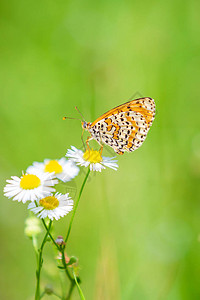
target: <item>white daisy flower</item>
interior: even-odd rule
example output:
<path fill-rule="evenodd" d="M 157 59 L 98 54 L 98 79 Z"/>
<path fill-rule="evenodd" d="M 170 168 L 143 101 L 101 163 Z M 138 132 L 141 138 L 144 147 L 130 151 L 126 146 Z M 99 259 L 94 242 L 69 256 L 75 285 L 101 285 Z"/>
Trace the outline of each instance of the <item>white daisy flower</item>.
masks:
<path fill-rule="evenodd" d="M 81 150 L 79 150 L 73 146 L 72 145 L 70 150 L 69 148 L 66 154 L 67 157 L 78 165 L 79 165 L 87 167 L 89 166 L 91 171 L 97 171 L 101 172 L 102 169 L 106 169 L 106 167 L 108 167 L 112 169 L 117 170 L 118 167 L 117 160 L 112 160 L 116 157 L 107 157 L 101 156 L 100 152 L 92 149 L 87 150 L 84 152 Z"/>
<path fill-rule="evenodd" d="M 37 206 L 35 202 L 31 202 L 28 206 L 28 210 L 29 209 L 39 217 L 43 219 L 47 217 L 52 220 L 55 219 L 57 220 L 69 213 L 73 208 L 73 199 L 72 201 L 70 196 L 69 198 L 69 193 L 65 194 L 56 193 L 55 195 L 51 194 L 50 196 L 43 198 L 37 201 Z"/>
<path fill-rule="evenodd" d="M 12 179 L 6 181 L 8 182 L 4 188 L 4 195 L 9 198 L 13 198 L 14 201 L 22 202 L 24 203 L 28 201 L 34 201 L 38 199 L 39 198 L 47 196 L 52 192 L 56 190 L 52 187 L 59 182 L 58 181 L 55 177 L 54 173 L 44 173 L 44 174 L 40 172 L 33 172 L 24 174 L 20 177 L 15 176 L 11 176 Z"/>
<path fill-rule="evenodd" d="M 57 178 L 63 181 L 64 182 L 70 181 L 72 179 L 76 176 L 77 176 L 79 172 L 79 168 L 77 167 L 73 161 L 70 161 L 65 158 L 61 158 L 60 160 L 55 160 L 45 159 L 44 162 L 34 162 L 32 166 L 28 167 L 27 172 L 31 172 L 37 170 L 41 171 L 45 173 L 47 172 L 51 173 L 54 172 Z"/>

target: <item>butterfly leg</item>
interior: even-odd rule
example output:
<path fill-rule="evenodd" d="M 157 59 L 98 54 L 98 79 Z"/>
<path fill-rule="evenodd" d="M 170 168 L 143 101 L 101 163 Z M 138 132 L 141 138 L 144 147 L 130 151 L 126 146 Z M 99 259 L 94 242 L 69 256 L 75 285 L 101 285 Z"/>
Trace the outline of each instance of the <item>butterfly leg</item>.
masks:
<path fill-rule="evenodd" d="M 86 141 L 86 143 L 88 150 L 90 150 L 89 143 L 89 141 L 93 139 L 93 137 L 91 136 L 89 136 Z"/>
<path fill-rule="evenodd" d="M 122 155 L 125 153 L 121 151 L 119 151 L 115 153 L 118 153 L 116 154 Z"/>
<path fill-rule="evenodd" d="M 81 138 L 83 145 L 85 151 L 86 151 L 86 147 L 83 139 L 84 128 L 82 132 Z"/>
<path fill-rule="evenodd" d="M 100 154 L 101 155 L 102 155 L 103 149 L 103 144 L 98 141 L 97 141 L 100 146 L 101 146 L 99 150 Z"/>
<path fill-rule="evenodd" d="M 93 139 L 93 137 L 91 136 L 89 136 L 86 141 L 87 146 L 88 150 L 89 152 L 90 150 L 89 141 Z M 101 143 L 97 140 L 96 139 L 97 143 L 102 147 L 99 149 L 100 154 L 102 155 L 103 147 L 102 143 Z"/>
<path fill-rule="evenodd" d="M 103 149 L 103 145 L 99 143 L 101 147 L 99 150 L 100 154 L 101 155 L 102 155 Z"/>

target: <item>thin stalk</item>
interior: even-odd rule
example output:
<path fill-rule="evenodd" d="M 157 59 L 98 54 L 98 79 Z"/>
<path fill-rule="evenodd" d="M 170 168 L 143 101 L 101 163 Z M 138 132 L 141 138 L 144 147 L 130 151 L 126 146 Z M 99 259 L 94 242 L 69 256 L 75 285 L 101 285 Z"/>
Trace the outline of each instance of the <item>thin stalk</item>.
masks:
<path fill-rule="evenodd" d="M 70 300 L 73 290 L 76 284 L 74 279 L 73 283 L 72 281 L 71 284 L 68 294 L 66 298 L 66 300 Z"/>
<path fill-rule="evenodd" d="M 49 231 L 47 226 L 44 220 L 42 219 L 43 224 L 48 233 L 49 236 L 59 252 L 61 252 L 62 256 L 62 260 L 63 266 L 65 270 L 65 272 L 68 277 L 70 281 L 73 281 L 74 280 L 72 276 L 70 274 L 67 268 L 66 262 L 65 261 L 64 248 L 61 248 L 55 241 L 53 237 Z"/>
<path fill-rule="evenodd" d="M 57 298 L 62 299 L 62 297 L 56 293 L 54 292 L 51 293 L 57 297 Z M 45 296 L 46 292 L 45 290 L 41 295 L 40 298 L 41 299 Z"/>
<path fill-rule="evenodd" d="M 88 170 L 86 174 L 85 178 L 81 187 L 77 200 L 75 204 L 75 205 L 71 218 L 67 234 L 65 239 L 65 243 L 67 243 L 71 230 L 72 225 L 75 214 L 80 200 L 83 190 L 89 175 L 90 171 L 89 167 Z"/>
<path fill-rule="evenodd" d="M 57 245 L 53 237 L 50 232 L 49 230 L 49 233 L 48 233 L 55 246 L 56 246 L 59 251 L 60 249 L 58 245 Z M 41 219 L 44 226 L 46 230 L 47 232 L 48 230 L 48 228 L 44 220 L 45 219 Z M 38 204 L 37 201 L 35 201 L 35 204 L 38 208 Z M 52 222 L 51 220 L 50 222 Z"/>
<path fill-rule="evenodd" d="M 59 251 L 60 251 L 60 247 L 59 246 L 55 241 L 53 237 L 50 232 L 48 234 L 54 244 Z M 44 220 L 42 219 L 43 224 L 46 230 L 48 230 L 48 228 Z"/>
<path fill-rule="evenodd" d="M 65 272 L 71 282 L 72 281 L 74 280 L 70 273 L 69 273 L 65 259 L 65 257 L 64 248 L 63 248 L 60 250 L 62 254 L 62 260 L 63 266 L 65 270 Z"/>
<path fill-rule="evenodd" d="M 73 274 L 75 282 L 77 286 L 78 291 L 81 299 L 84 300 L 85 300 L 85 298 L 79 284 L 76 276 L 74 271 L 73 270 Z"/>
<path fill-rule="evenodd" d="M 64 246 L 61 250 L 62 256 L 62 260 L 63 266 L 65 270 L 65 272 L 69 279 L 71 283 L 70 288 L 68 294 L 66 298 L 66 300 L 69 300 L 71 297 L 73 290 L 74 286 L 76 285 L 75 280 L 71 275 L 68 270 L 67 265 L 65 259 L 65 257 L 64 248 L 65 250 Z"/>
<path fill-rule="evenodd" d="M 54 294 L 57 298 L 62 299 L 62 297 L 56 293 L 54 292 L 53 291 L 53 296 Z"/>
<path fill-rule="evenodd" d="M 62 254 L 62 263 L 65 270 L 65 272 L 71 283 L 71 284 L 66 300 L 70 299 L 75 285 L 77 285 L 78 290 L 81 298 L 82 300 L 86 300 L 85 299 L 78 283 L 77 277 L 75 275 L 73 271 L 74 278 L 73 278 L 68 270 L 68 267 L 65 260 L 65 254 L 64 252 L 66 244 L 64 247 L 60 247 L 55 241 L 53 237 L 50 232 L 50 228 L 48 228 L 44 220 L 42 219 L 43 224 L 47 232 L 45 236 L 45 237 L 49 235 L 52 241 L 56 247 Z M 65 245 L 67 242 L 71 231 L 72 225 L 75 215 L 83 190 L 87 180 L 90 173 L 90 170 L 89 167 L 85 177 L 80 190 L 71 218 L 68 230 L 66 236 L 65 241 Z M 38 298 L 35 299 L 38 300 Z"/>
<path fill-rule="evenodd" d="M 40 299 L 42 299 L 46 293 L 44 290 L 40 297 Z"/>
<path fill-rule="evenodd" d="M 39 254 L 38 259 L 38 267 L 36 273 L 36 277 L 37 281 L 36 285 L 35 300 L 39 300 L 40 298 L 40 280 L 41 270 L 43 262 L 42 253 L 43 255 L 43 249 L 48 237 L 49 233 L 52 223 L 52 222 L 51 220 L 47 229 L 47 231 L 42 242 L 40 249 L 38 249 Z"/>

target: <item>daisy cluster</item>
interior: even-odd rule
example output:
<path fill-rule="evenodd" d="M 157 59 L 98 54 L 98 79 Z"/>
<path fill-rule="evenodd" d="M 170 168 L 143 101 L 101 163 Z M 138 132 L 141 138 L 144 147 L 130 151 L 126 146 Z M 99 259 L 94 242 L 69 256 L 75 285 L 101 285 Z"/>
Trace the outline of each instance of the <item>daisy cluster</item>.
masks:
<path fill-rule="evenodd" d="M 84 152 L 72 146 L 67 152 L 66 155 L 67 158 L 63 158 L 56 160 L 45 159 L 44 162 L 35 162 L 27 168 L 26 172 L 22 173 L 22 177 L 13 176 L 8 180 L 6 185 L 4 188 L 4 195 L 12 200 L 24 203 L 29 202 L 28 209 L 42 219 L 47 217 L 52 220 L 57 220 L 61 217 L 63 217 L 73 209 L 73 201 L 69 195 L 69 193 L 63 194 L 56 192 L 56 185 L 60 182 L 68 182 L 77 176 L 80 170 L 79 165 L 90 169 L 92 171 L 96 171 L 100 172 L 107 167 L 116 170 L 118 169 L 117 161 L 109 157 L 102 157 L 100 152 L 95 150 L 89 149 Z"/>

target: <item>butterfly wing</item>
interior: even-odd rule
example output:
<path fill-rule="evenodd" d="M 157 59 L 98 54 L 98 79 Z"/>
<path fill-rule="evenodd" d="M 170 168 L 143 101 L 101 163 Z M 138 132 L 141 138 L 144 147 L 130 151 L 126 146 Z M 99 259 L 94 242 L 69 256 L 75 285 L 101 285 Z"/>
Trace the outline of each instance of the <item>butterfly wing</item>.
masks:
<path fill-rule="evenodd" d="M 90 126 L 92 136 L 96 139 L 97 134 L 100 141 L 112 147 L 117 154 L 122 154 L 126 151 L 130 152 L 135 150 L 140 147 L 145 139 L 149 129 L 154 119 L 155 113 L 155 103 L 153 99 L 146 97 L 133 100 L 123 104 L 107 112 L 93 122 Z"/>

